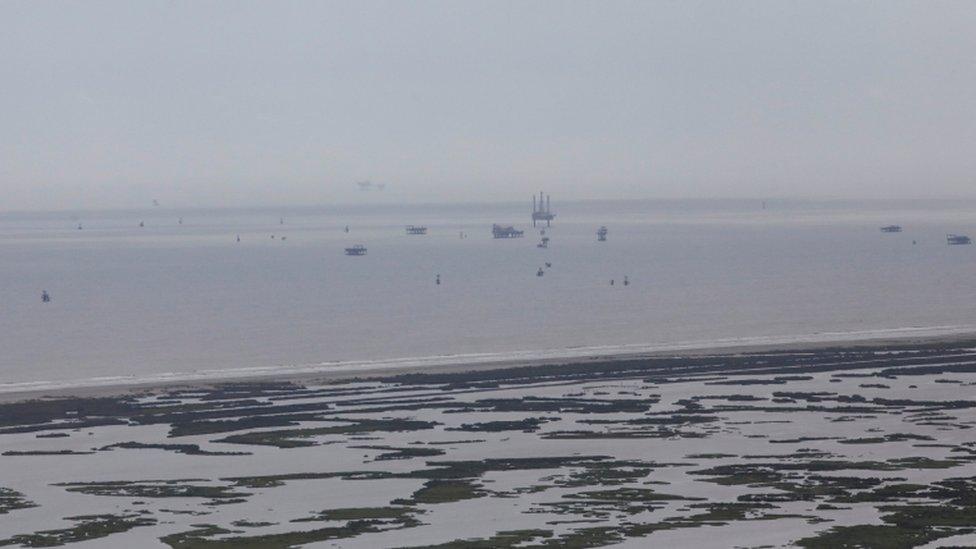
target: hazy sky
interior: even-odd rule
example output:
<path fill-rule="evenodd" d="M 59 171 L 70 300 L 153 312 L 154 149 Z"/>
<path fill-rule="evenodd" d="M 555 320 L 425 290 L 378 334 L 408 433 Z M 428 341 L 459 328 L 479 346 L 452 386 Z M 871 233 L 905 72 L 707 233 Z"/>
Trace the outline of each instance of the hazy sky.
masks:
<path fill-rule="evenodd" d="M 825 1 L 713 2 L 523 1 L 365 2 L 119 1 L 49 2 L 0 0 L 0 210 L 139 207 L 157 198 L 167 206 L 200 206 L 321 203 L 367 200 L 521 200 L 540 187 L 560 198 L 689 197 L 755 197 L 976 196 L 976 2 Z M 360 178 L 388 184 L 384 193 L 356 191 Z"/>

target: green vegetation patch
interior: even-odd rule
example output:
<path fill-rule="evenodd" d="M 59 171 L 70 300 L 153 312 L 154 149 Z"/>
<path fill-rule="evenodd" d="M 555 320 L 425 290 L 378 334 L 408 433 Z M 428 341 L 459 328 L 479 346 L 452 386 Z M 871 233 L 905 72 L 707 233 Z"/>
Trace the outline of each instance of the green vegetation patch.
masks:
<path fill-rule="evenodd" d="M 404 506 L 388 506 L 385 507 L 343 508 L 324 510 L 314 516 L 293 520 L 293 522 L 336 521 L 367 520 L 388 520 L 401 522 L 405 525 L 420 525 L 418 521 L 413 516 L 424 512 L 414 507 Z"/>
<path fill-rule="evenodd" d="M 0 539 L 0 546 L 50 547 L 102 538 L 113 534 L 125 532 L 138 527 L 155 525 L 157 520 L 138 515 L 92 515 L 86 516 L 69 517 L 65 519 L 78 523 L 70 528 L 41 531 L 30 534 L 17 535 L 6 539 Z"/>
<path fill-rule="evenodd" d="M 419 457 L 433 457 L 445 454 L 445 451 L 437 448 L 413 447 L 397 447 L 373 445 L 371 446 L 350 446 L 351 449 L 361 449 L 378 450 L 385 451 L 373 459 L 376 461 L 399 460 L 409 459 Z"/>
<path fill-rule="evenodd" d="M 527 547 L 540 547 L 539 543 L 530 543 L 540 539 L 551 538 L 554 533 L 550 530 L 523 530 L 499 532 L 489 538 L 477 539 L 460 539 L 440 544 L 421 546 L 412 546 L 411 549 L 509 549 Z"/>
<path fill-rule="evenodd" d="M 400 419 L 342 419 L 329 421 L 339 421 L 348 424 L 323 427 L 253 432 L 233 435 L 214 441 L 218 442 L 238 444 L 275 446 L 279 448 L 292 448 L 314 446 L 318 444 L 314 441 L 309 439 L 319 436 L 332 435 L 349 435 L 375 433 L 416 431 L 431 429 L 440 424 L 435 422 Z"/>
<path fill-rule="evenodd" d="M 332 540 L 352 538 L 366 534 L 418 526 L 422 524 L 412 516 L 419 511 L 406 508 L 386 507 L 384 508 L 356 508 L 328 510 L 307 519 L 300 519 L 292 522 L 334 521 L 346 521 L 345 525 L 300 531 L 250 536 L 241 536 L 239 532 L 232 531 L 212 525 L 198 525 L 192 530 L 163 537 L 159 541 L 175 549 L 255 549 L 297 547 L 307 544 Z"/>
<path fill-rule="evenodd" d="M 196 444 L 153 444 L 134 442 L 123 442 L 101 447 L 99 451 L 109 451 L 115 449 L 154 449 L 168 451 L 189 455 L 202 456 L 234 456 L 251 455 L 251 452 L 231 452 L 209 451 L 203 450 Z"/>
<path fill-rule="evenodd" d="M 38 505 L 28 500 L 24 494 L 12 489 L 4 487 L 0 487 L 0 515 L 9 513 L 13 511 L 36 507 Z"/>
<path fill-rule="evenodd" d="M 104 482 L 63 483 L 56 485 L 64 487 L 69 491 L 88 495 L 141 498 L 198 498 L 236 502 L 253 494 L 252 493 L 236 491 L 231 487 L 225 486 L 215 486 L 194 484 L 189 481 L 112 481 Z"/>
<path fill-rule="evenodd" d="M 456 480 L 429 480 L 407 500 L 395 500 L 394 503 L 403 503 L 408 505 L 419 504 L 432 504 L 451 503 L 459 501 L 483 497 L 488 494 L 485 490 L 481 489 L 480 485 L 471 480 L 464 479 Z"/>
<path fill-rule="evenodd" d="M 546 418 L 524 418 L 526 419 L 511 421 L 493 421 L 477 423 L 466 423 L 457 428 L 451 428 L 446 430 L 453 431 L 482 432 L 498 432 L 511 431 L 534 432 L 538 430 L 543 423 L 550 420 Z"/>

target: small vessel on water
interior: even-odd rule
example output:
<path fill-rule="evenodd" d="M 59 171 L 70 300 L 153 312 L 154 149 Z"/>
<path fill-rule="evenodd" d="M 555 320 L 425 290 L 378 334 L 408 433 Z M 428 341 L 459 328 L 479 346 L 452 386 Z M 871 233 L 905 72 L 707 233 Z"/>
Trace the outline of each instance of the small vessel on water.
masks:
<path fill-rule="evenodd" d="M 971 238 L 965 235 L 947 234 L 947 245 L 968 245 L 972 243 Z"/>
<path fill-rule="evenodd" d="M 505 227 L 494 223 L 492 230 L 493 238 L 497 239 L 508 238 L 520 238 L 524 236 L 524 231 L 515 229 L 513 226 L 509 226 Z"/>
<path fill-rule="evenodd" d="M 902 227 L 898 225 L 887 225 L 889 226 L 884 226 L 880 228 L 881 231 L 887 233 L 897 233 L 902 231 Z"/>
<path fill-rule="evenodd" d="M 42 297 L 41 295 L 42 302 L 46 303 L 51 301 L 51 298 L 49 294 L 46 290 L 42 290 Z"/>
<path fill-rule="evenodd" d="M 601 226 L 596 233 L 598 237 L 598 241 L 602 242 L 607 240 L 607 237 L 608 231 L 606 226 Z"/>
<path fill-rule="evenodd" d="M 548 248 L 549 246 L 549 237 L 542 237 L 541 241 L 537 245 L 538 248 Z"/>
<path fill-rule="evenodd" d="M 409 225 L 405 227 L 406 234 L 411 235 L 426 235 L 428 230 L 426 226 L 421 226 Z"/>
<path fill-rule="evenodd" d="M 351 256 L 359 256 L 366 255 L 367 249 L 366 247 L 360 244 L 357 244 L 351 247 L 345 248 L 345 254 Z"/>
<path fill-rule="evenodd" d="M 536 275 L 538 277 L 542 277 L 544 274 L 544 270 L 540 267 L 537 272 Z"/>

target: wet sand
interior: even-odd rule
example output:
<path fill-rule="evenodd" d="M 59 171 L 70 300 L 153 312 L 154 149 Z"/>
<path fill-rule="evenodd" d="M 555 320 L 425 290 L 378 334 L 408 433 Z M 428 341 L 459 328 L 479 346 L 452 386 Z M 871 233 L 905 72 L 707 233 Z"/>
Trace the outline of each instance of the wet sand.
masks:
<path fill-rule="evenodd" d="M 359 368 L 330 370 L 327 365 L 303 367 L 296 373 L 293 368 L 283 368 L 284 373 L 269 369 L 256 374 L 231 374 L 227 376 L 201 379 L 186 379 L 106 382 L 95 385 L 82 384 L 69 387 L 0 391 L 0 403 L 46 398 L 61 398 L 65 397 L 90 398 L 163 391 L 175 388 L 212 388 L 229 383 L 271 381 L 286 381 L 304 384 L 318 384 L 357 379 L 380 379 L 409 374 L 447 374 L 528 368 L 542 366 L 587 366 L 595 370 L 611 369 L 618 364 L 648 359 L 673 358 L 679 359 L 715 355 L 731 356 L 761 353 L 798 352 L 815 352 L 842 348 L 850 349 L 925 348 L 942 345 L 976 347 L 976 333 L 944 335 L 866 338 L 853 340 L 807 341 L 783 343 L 731 345 L 624 354 L 596 355 L 586 357 L 487 361 L 475 363 L 429 365 L 425 366 L 367 365 Z"/>

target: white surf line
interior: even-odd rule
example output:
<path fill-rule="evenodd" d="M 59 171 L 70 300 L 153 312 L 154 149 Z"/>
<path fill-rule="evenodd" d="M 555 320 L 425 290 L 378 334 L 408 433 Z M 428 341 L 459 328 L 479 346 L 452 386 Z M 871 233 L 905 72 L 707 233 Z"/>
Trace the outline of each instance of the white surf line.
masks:
<path fill-rule="evenodd" d="M 51 391 L 57 390 L 173 384 L 316 374 L 355 372 L 372 373 L 405 369 L 421 369 L 442 366 L 483 366 L 512 363 L 513 366 L 534 361 L 585 359 L 602 360 L 653 353 L 716 349 L 730 349 L 756 346 L 831 343 L 976 334 L 976 325 L 944 325 L 946 326 L 909 327 L 841 332 L 824 332 L 787 336 L 762 336 L 714 339 L 657 344 L 631 344 L 561 348 L 541 350 L 525 350 L 491 353 L 474 353 L 368 360 L 338 361 L 258 367 L 201 370 L 182 372 L 171 372 L 141 376 L 101 376 L 93 378 L 61 381 L 45 380 L 0 384 L 0 394 L 9 393 Z"/>

